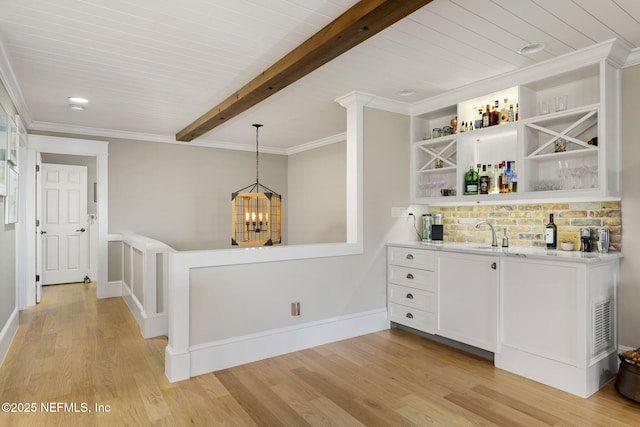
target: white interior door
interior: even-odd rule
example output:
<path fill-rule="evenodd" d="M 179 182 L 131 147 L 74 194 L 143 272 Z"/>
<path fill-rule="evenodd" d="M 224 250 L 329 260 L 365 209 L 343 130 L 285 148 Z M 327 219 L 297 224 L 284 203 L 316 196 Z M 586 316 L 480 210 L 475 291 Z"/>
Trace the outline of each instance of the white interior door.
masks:
<path fill-rule="evenodd" d="M 36 253 L 36 292 L 35 299 L 36 303 L 40 303 L 41 299 L 42 283 L 43 260 L 42 257 L 42 239 L 40 238 L 42 229 L 41 225 L 42 211 L 42 190 L 40 174 L 40 170 L 42 162 L 42 158 L 41 153 L 37 152 L 36 155 L 36 172 L 35 176 L 36 188 Z"/>
<path fill-rule="evenodd" d="M 41 228 L 43 260 L 43 272 L 42 281 L 43 285 L 77 282 L 82 282 L 89 273 L 89 243 L 87 207 L 87 168 L 83 166 L 60 165 L 54 164 L 42 164 L 40 177 L 42 184 L 42 219 Z"/>

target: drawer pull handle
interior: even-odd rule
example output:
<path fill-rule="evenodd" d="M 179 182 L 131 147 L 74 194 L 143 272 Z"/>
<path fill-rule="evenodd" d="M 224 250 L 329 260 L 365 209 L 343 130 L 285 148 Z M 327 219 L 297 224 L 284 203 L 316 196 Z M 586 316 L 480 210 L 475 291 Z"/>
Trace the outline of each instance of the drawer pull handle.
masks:
<path fill-rule="evenodd" d="M 410 293 L 409 292 L 406 296 L 407 299 L 412 299 L 415 297 Z"/>
<path fill-rule="evenodd" d="M 411 260 L 415 259 L 414 258 L 412 254 L 407 254 L 406 257 L 406 259 Z"/>
<path fill-rule="evenodd" d="M 406 318 L 411 319 L 413 319 L 413 315 L 411 313 L 407 313 L 406 316 Z"/>
<path fill-rule="evenodd" d="M 407 279 L 414 279 L 414 276 L 410 273 L 409 272 L 406 276 Z"/>

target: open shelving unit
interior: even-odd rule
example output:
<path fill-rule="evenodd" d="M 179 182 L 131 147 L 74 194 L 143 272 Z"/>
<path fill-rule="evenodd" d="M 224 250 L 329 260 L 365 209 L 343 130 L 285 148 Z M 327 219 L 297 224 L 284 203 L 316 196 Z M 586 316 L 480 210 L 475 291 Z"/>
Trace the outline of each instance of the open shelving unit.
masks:
<path fill-rule="evenodd" d="M 504 89 L 494 90 L 500 84 L 499 80 L 482 83 L 440 97 L 445 105 L 438 105 L 437 100 L 425 103 L 425 109 L 412 115 L 412 188 L 411 203 L 450 204 L 528 200 L 586 199 L 620 199 L 619 84 L 619 69 L 606 57 L 595 59 L 591 56 L 574 58 L 567 56 L 558 63 L 550 61 L 504 77 Z M 484 164 L 494 165 L 502 161 L 515 161 L 518 185 L 515 193 L 480 195 L 463 195 L 464 175 L 471 165 Z M 493 105 L 496 99 L 503 105 L 505 99 L 518 108 L 518 120 L 511 122 L 469 131 L 460 125 L 478 119 L 478 108 Z M 460 127 L 458 133 L 432 138 L 432 129 L 449 125 L 455 117 Z"/>

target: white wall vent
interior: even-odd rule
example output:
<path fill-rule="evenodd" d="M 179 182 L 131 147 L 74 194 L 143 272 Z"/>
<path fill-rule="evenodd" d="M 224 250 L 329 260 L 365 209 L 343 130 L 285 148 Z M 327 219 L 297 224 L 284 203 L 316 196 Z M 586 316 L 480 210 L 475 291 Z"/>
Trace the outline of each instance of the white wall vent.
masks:
<path fill-rule="evenodd" d="M 592 356 L 606 349 L 613 344 L 612 304 L 610 299 L 605 300 L 593 301 L 592 306 L 592 319 L 593 323 L 592 328 Z"/>

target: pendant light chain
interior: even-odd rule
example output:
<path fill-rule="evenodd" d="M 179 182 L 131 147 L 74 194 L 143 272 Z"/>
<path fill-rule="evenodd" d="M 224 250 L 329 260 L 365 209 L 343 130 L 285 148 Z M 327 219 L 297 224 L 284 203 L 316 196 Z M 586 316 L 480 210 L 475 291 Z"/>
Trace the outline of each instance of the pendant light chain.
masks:
<path fill-rule="evenodd" d="M 259 192 L 259 155 L 258 138 L 259 128 L 263 125 L 261 124 L 253 124 L 254 127 L 256 127 L 256 185 L 256 191 Z"/>

